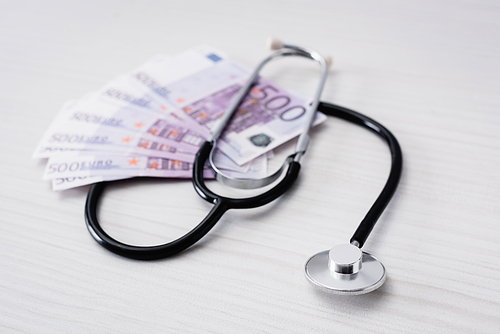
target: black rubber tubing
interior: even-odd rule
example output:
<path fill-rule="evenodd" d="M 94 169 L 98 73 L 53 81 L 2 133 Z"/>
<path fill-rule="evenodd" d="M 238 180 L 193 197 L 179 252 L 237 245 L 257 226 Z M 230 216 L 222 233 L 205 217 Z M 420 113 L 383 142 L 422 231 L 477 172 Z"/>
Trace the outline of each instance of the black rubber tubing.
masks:
<path fill-rule="evenodd" d="M 212 147 L 212 143 L 206 141 L 197 153 L 197 158 L 193 168 L 193 184 L 196 191 L 201 197 L 214 205 L 208 214 L 197 226 L 180 238 L 165 244 L 154 246 L 139 246 L 129 245 L 116 240 L 107 234 L 101 227 L 97 217 L 97 210 L 100 198 L 106 186 L 116 181 L 102 182 L 94 184 L 90 187 L 85 206 L 85 219 L 87 227 L 91 235 L 101 246 L 114 253 L 129 258 L 141 260 L 152 260 L 172 256 L 188 248 L 197 242 L 212 229 L 226 211 L 232 208 L 251 208 L 264 205 L 274 200 L 290 189 L 297 178 L 300 170 L 300 163 L 292 161 L 289 165 L 286 175 L 275 187 L 262 194 L 247 199 L 235 199 L 219 196 L 208 189 L 205 185 L 203 175 L 203 167 Z M 355 241 L 362 247 L 380 216 L 390 201 L 398 185 L 402 169 L 402 153 L 398 142 L 391 132 L 377 122 L 366 116 L 346 108 L 323 102 L 318 105 L 318 110 L 328 115 L 343 119 L 367 128 L 378 135 L 388 143 L 391 153 L 392 164 L 389 177 L 382 191 L 351 238 L 351 242 Z"/>
<path fill-rule="evenodd" d="M 365 242 L 379 218 L 391 200 L 398 186 L 402 171 L 403 161 L 402 151 L 398 142 L 394 135 L 382 125 L 374 120 L 364 115 L 349 109 L 339 106 L 327 103 L 321 102 L 317 110 L 322 112 L 327 115 L 340 118 L 356 124 L 370 130 L 382 138 L 388 144 L 391 155 L 391 167 L 388 179 L 382 191 L 357 228 L 350 240 L 350 243 L 357 242 L 359 248 L 363 247 Z"/>
<path fill-rule="evenodd" d="M 244 199 L 234 199 L 218 196 L 206 188 L 203 177 L 203 168 L 211 150 L 212 143 L 206 141 L 198 151 L 193 170 L 193 182 L 195 189 L 200 196 L 214 205 L 205 218 L 195 227 L 190 231 L 176 240 L 158 246 L 136 246 L 123 243 L 109 236 L 101 227 L 97 217 L 97 209 L 100 197 L 106 186 L 116 181 L 95 183 L 90 187 L 85 207 L 85 219 L 88 230 L 94 239 L 102 246 L 113 253 L 129 258 L 141 260 L 153 260 L 168 257 L 176 254 L 195 244 L 212 229 L 226 211 L 233 208 L 255 208 L 266 204 L 274 200 L 290 189 L 297 178 L 300 170 L 300 163 L 291 161 L 285 176 L 275 187 L 260 195 Z"/>

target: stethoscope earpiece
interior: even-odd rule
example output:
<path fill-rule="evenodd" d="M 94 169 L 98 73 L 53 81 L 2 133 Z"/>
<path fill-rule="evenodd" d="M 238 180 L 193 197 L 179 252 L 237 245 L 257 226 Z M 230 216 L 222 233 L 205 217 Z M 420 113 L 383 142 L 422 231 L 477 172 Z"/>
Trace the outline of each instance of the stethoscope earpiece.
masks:
<path fill-rule="evenodd" d="M 362 251 L 356 246 L 352 244 L 342 244 L 334 247 L 328 251 L 321 252 L 313 256 L 306 262 L 305 269 L 306 278 L 313 284 L 324 290 L 337 294 L 346 295 L 356 295 L 368 293 L 379 288 L 385 282 L 386 276 L 386 270 L 382 263 L 372 255 Z"/>
<path fill-rule="evenodd" d="M 281 49 L 286 46 L 281 40 L 271 37 L 267 39 L 266 44 L 268 49 L 272 51 L 276 51 Z M 324 58 L 326 62 L 328 68 L 331 69 L 333 63 L 333 59 L 331 55 L 325 55 Z"/>

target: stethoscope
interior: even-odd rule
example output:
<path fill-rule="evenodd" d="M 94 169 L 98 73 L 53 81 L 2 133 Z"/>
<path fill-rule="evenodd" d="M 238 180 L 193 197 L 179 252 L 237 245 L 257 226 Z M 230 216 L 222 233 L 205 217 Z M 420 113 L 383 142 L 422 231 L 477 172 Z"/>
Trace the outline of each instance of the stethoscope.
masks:
<path fill-rule="evenodd" d="M 313 256 L 305 263 L 305 276 L 311 283 L 329 292 L 354 295 L 367 293 L 378 288 L 385 282 L 386 270 L 382 263 L 372 255 L 361 250 L 376 222 L 390 201 L 398 185 L 402 169 L 402 153 L 398 142 L 391 132 L 382 125 L 366 116 L 346 108 L 318 101 L 328 74 L 328 63 L 322 55 L 311 49 L 293 45 L 284 44 L 278 41 L 272 41 L 271 48 L 277 51 L 262 61 L 234 99 L 226 112 L 212 129 L 211 138 L 202 145 L 196 155 L 193 167 L 193 186 L 200 197 L 214 205 L 206 217 L 193 229 L 178 239 L 165 244 L 154 246 L 136 246 L 123 243 L 111 237 L 102 229 L 97 218 L 97 207 L 101 196 L 106 186 L 115 181 L 96 183 L 90 187 L 85 207 L 85 217 L 88 230 L 94 239 L 102 246 L 112 252 L 125 257 L 141 260 L 152 260 L 168 257 L 178 253 L 193 245 L 209 232 L 220 219 L 224 213 L 230 209 L 242 209 L 259 207 L 273 201 L 291 188 L 298 176 L 300 168 L 300 160 L 306 151 L 309 141 L 309 131 L 314 121 L 316 110 L 320 111 L 327 115 L 337 117 L 359 125 L 372 131 L 386 141 L 391 151 L 392 163 L 388 179 L 382 191 L 352 236 L 349 244 L 341 244 Z M 288 156 L 279 170 L 270 176 L 259 180 L 247 179 L 236 179 L 222 173 L 215 165 L 212 157 L 217 141 L 221 136 L 225 127 L 257 79 L 260 70 L 271 60 L 289 56 L 298 56 L 316 60 L 321 66 L 321 77 L 313 101 L 306 115 L 306 122 L 304 129 L 297 142 L 294 153 Z M 208 159 L 216 174 L 217 180 L 229 186 L 247 189 L 260 188 L 276 182 L 274 187 L 257 196 L 245 198 L 232 198 L 220 196 L 207 188 L 204 179 L 204 166 Z"/>

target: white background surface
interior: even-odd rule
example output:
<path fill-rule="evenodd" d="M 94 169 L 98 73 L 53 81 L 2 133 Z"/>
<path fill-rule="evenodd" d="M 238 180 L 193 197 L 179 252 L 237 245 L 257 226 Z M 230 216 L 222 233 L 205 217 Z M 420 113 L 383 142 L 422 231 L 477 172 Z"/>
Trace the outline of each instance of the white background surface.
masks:
<path fill-rule="evenodd" d="M 500 115 L 499 110 L 500 4 L 496 1 L 166 1 L 2 1 L 0 10 L 0 333 L 113 332 L 229 332 L 333 333 L 338 332 L 429 332 L 500 333 L 500 180 Z M 89 236 L 82 217 L 87 187 L 56 194 L 42 177 L 44 162 L 30 159 L 38 140 L 65 101 L 77 98 L 160 53 L 174 54 L 204 42 L 219 48 L 251 68 L 267 54 L 263 41 L 273 35 L 291 43 L 307 45 L 335 58 L 335 68 L 329 78 L 322 99 L 361 111 L 387 126 L 399 138 L 404 154 L 404 172 L 397 194 L 363 248 L 380 258 L 388 270 L 388 280 L 380 290 L 364 296 L 346 297 L 318 293 L 304 278 L 303 265 L 310 255 L 347 241 L 385 182 L 390 160 L 385 144 L 370 133 L 333 118 L 315 130 L 298 182 L 286 196 L 263 208 L 229 212 L 200 244 L 174 258 L 147 263 L 121 258 L 104 250 Z M 152 181 L 123 182 L 106 192 L 100 217 L 106 230 L 124 241 L 149 245 L 170 240 L 196 224 L 211 207 L 196 196 L 189 181 Z M 270 80 L 304 93 L 313 91 L 318 73 L 311 64 L 302 62 L 292 70 L 278 65 L 267 72 Z"/>

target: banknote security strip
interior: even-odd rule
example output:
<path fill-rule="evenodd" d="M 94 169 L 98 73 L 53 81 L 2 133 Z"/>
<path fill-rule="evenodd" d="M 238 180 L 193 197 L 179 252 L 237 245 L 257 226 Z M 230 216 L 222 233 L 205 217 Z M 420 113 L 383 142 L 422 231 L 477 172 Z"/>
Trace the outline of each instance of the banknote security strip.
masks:
<path fill-rule="evenodd" d="M 210 137 L 210 130 L 222 115 L 251 72 L 218 50 L 208 46 L 199 46 L 173 57 L 162 55 L 153 58 L 129 73 L 117 77 L 100 89 L 77 100 L 66 102 L 43 136 L 32 157 L 48 159 L 43 178 L 52 181 L 53 190 L 62 190 L 103 181 L 117 180 L 140 176 L 172 178 L 191 178 L 195 154 L 206 139 Z M 215 160 L 218 168 L 235 177 L 261 178 L 267 175 L 267 161 L 273 149 L 297 136 L 300 131 L 308 101 L 276 85 L 262 77 L 249 93 L 221 138 Z M 318 112 L 315 124 L 322 122 L 326 117 Z M 206 178 L 214 175 L 207 166 Z"/>

